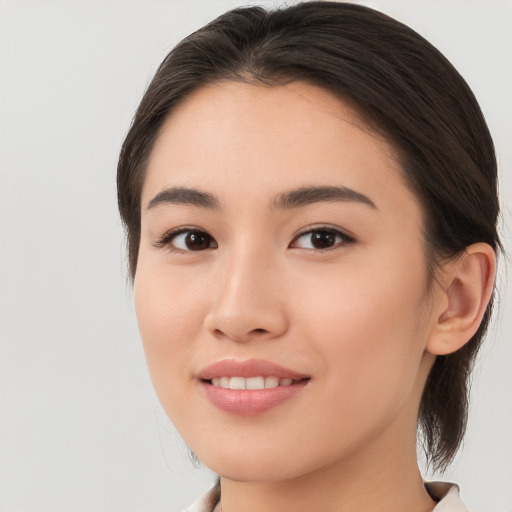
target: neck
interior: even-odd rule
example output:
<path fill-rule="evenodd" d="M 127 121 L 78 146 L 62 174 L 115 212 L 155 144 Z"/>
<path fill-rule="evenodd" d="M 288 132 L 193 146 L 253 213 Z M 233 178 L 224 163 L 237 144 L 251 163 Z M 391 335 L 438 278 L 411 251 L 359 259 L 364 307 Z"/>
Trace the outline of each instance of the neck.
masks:
<path fill-rule="evenodd" d="M 429 512 L 435 507 L 435 503 L 430 497 L 425 489 L 417 463 L 415 433 L 401 436 L 395 432 L 380 439 L 375 445 L 369 444 L 356 454 L 307 474 L 289 480 L 265 482 L 242 482 L 221 478 L 221 494 L 222 512 L 281 512 L 286 509 L 295 512 L 362 512 L 366 511 L 385 512 Z"/>

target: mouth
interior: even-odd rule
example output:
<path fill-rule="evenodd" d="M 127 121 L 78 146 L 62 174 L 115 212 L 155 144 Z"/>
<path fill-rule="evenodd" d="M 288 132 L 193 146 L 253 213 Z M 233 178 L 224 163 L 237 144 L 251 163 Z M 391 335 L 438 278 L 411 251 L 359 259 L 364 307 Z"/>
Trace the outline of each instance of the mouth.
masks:
<path fill-rule="evenodd" d="M 278 387 L 289 386 L 296 384 L 304 379 L 295 380 L 290 378 L 280 378 L 276 376 L 258 376 L 246 378 L 239 376 L 235 376 L 231 377 L 227 376 L 215 377 L 210 380 L 204 381 L 214 386 L 225 389 L 240 390 L 253 390 L 274 389 Z"/>
<path fill-rule="evenodd" d="M 216 362 L 203 370 L 198 376 L 203 391 L 210 402 L 222 411 L 242 415 L 254 415 L 267 411 L 300 394 L 310 381 L 311 377 L 291 370 L 271 362 L 262 360 L 251 360 L 241 361 L 230 359 Z"/>

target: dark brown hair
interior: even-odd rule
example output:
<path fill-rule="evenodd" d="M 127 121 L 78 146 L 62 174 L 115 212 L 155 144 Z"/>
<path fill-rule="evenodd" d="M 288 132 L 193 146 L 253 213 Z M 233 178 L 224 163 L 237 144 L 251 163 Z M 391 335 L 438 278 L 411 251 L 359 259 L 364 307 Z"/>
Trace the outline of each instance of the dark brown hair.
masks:
<path fill-rule="evenodd" d="M 465 81 L 441 53 L 412 29 L 381 13 L 361 5 L 333 2 L 307 2 L 270 11 L 260 7 L 240 8 L 227 12 L 181 41 L 165 58 L 143 97 L 121 150 L 118 168 L 118 198 L 120 213 L 126 229 L 131 278 L 135 277 L 140 236 L 140 198 L 147 161 L 162 123 L 180 101 L 194 90 L 208 83 L 230 80 L 269 85 L 277 85 L 296 80 L 308 81 L 332 92 L 355 105 L 373 127 L 385 136 L 397 150 L 405 178 L 423 206 L 426 254 L 432 276 L 441 261 L 459 255 L 470 244 L 483 241 L 497 251 L 500 245 L 496 227 L 498 212 L 496 159 L 492 140 L 477 101 Z M 473 363 L 488 324 L 492 306 L 492 299 L 478 331 L 465 346 L 453 354 L 437 357 L 426 384 L 420 407 L 419 422 L 428 459 L 436 469 L 444 469 L 453 458 L 463 438 L 467 421 L 469 379 Z"/>

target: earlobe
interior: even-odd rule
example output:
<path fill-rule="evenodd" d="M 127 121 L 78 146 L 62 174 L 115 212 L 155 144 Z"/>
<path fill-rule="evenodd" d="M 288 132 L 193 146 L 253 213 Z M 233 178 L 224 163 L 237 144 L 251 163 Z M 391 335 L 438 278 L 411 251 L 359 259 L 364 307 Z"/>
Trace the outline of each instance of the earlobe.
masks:
<path fill-rule="evenodd" d="M 426 347 L 429 352 L 436 355 L 445 355 L 456 351 L 471 339 L 479 327 L 491 296 L 494 284 L 496 264 L 496 256 L 494 251 L 488 244 L 478 243 L 469 246 L 462 255 L 448 265 L 443 274 L 443 288 L 441 300 L 439 300 L 440 307 L 434 319 L 434 325 Z"/>

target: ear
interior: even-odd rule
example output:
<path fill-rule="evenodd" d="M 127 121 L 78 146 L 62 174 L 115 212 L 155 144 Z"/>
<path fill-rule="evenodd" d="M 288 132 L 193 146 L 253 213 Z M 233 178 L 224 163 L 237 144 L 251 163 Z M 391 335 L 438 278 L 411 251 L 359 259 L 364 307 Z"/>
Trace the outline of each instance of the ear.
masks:
<path fill-rule="evenodd" d="M 496 268 L 496 256 L 494 251 L 488 244 L 478 243 L 467 247 L 466 251 L 454 261 L 446 265 L 441 274 L 441 289 L 436 296 L 436 304 L 434 308 L 433 326 L 426 347 L 427 351 L 436 355 L 444 355 L 455 352 L 471 339 L 479 327 L 491 296 L 494 284 Z"/>

